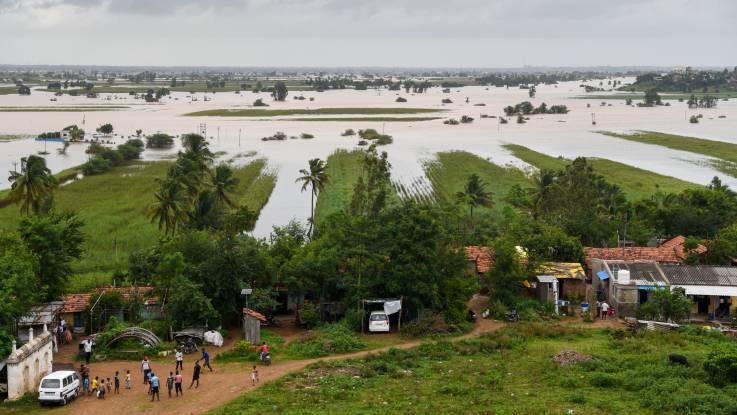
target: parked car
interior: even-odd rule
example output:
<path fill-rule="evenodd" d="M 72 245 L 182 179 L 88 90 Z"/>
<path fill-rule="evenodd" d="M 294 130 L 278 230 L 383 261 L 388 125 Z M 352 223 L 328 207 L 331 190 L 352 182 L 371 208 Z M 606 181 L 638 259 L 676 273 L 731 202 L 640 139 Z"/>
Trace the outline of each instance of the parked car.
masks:
<path fill-rule="evenodd" d="M 80 390 L 80 379 L 76 372 L 72 371 L 57 371 L 48 375 L 42 379 L 39 388 L 39 401 L 42 405 L 48 403 L 57 403 L 64 405 L 69 401 L 79 396 Z"/>
<path fill-rule="evenodd" d="M 390 326 L 389 319 L 386 313 L 382 311 L 374 311 L 370 313 L 369 322 L 369 332 L 390 332 Z"/>

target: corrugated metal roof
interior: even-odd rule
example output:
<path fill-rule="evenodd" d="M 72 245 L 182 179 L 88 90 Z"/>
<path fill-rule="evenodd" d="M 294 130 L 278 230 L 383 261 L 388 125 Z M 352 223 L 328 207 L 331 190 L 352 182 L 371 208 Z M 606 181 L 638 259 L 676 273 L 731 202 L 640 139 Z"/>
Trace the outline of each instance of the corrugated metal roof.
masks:
<path fill-rule="evenodd" d="M 723 286 L 737 286 L 737 267 L 717 266 L 692 266 L 660 265 L 667 279 L 672 285 L 700 285 Z"/>
<path fill-rule="evenodd" d="M 38 305 L 32 307 L 28 314 L 18 319 L 17 325 L 23 327 L 40 325 L 45 324 L 50 325 L 61 311 L 64 305 L 63 301 L 55 301 Z"/>

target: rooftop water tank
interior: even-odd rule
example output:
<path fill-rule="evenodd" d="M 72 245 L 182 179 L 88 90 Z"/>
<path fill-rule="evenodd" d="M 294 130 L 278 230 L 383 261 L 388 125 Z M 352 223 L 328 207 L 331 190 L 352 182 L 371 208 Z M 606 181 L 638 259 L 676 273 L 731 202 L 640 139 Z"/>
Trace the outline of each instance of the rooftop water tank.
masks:
<path fill-rule="evenodd" d="M 630 283 L 630 271 L 628 270 L 619 270 L 617 274 L 617 283 L 619 284 L 626 285 Z"/>

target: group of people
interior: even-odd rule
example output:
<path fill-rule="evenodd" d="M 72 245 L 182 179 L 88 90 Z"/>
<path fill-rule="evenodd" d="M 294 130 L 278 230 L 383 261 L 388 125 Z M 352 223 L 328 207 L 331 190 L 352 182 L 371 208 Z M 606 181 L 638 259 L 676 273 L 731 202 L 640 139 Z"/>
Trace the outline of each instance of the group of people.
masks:
<path fill-rule="evenodd" d="M 168 392 L 168 396 L 172 398 L 172 390 L 174 390 L 176 396 L 183 396 L 183 377 L 181 373 L 184 371 L 183 362 L 183 352 L 180 347 L 175 353 L 175 370 L 170 372 L 166 379 L 166 384 Z M 145 356 L 141 364 L 141 368 L 143 375 L 143 384 L 149 386 L 148 392 L 151 396 L 151 401 L 155 400 L 160 400 L 160 379 L 153 371 L 148 356 Z M 195 361 L 192 374 L 192 378 L 189 389 L 193 387 L 198 388 L 202 366 L 206 367 L 212 372 L 213 370 L 210 364 L 210 356 L 206 349 L 203 348 L 201 358 Z M 201 360 L 204 365 L 199 365 Z"/>
<path fill-rule="evenodd" d="M 614 313 L 613 307 L 605 301 L 596 301 L 596 317 L 602 319 L 608 319 L 612 317 Z"/>
<path fill-rule="evenodd" d="M 96 376 L 91 380 L 90 373 L 90 366 L 87 364 L 82 364 L 79 371 L 82 384 L 82 389 L 84 394 L 89 396 L 94 394 L 98 399 L 105 399 L 105 395 L 109 393 L 120 394 L 120 376 L 118 371 L 116 371 L 112 381 L 110 377 L 105 378 Z M 125 389 L 131 389 L 131 378 L 130 371 L 128 370 L 125 377 Z"/>

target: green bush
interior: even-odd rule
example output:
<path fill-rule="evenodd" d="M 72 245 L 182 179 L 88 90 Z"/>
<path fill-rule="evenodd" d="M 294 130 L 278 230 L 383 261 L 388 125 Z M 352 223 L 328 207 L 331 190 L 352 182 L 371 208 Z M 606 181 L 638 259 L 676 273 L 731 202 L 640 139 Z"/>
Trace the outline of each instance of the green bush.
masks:
<path fill-rule="evenodd" d="M 710 353 L 704 363 L 704 369 L 707 374 L 709 381 L 713 384 L 719 386 L 723 386 L 730 383 L 737 383 L 737 352 L 730 350 L 723 350 Z"/>
<path fill-rule="evenodd" d="M 320 317 L 317 305 L 309 301 L 305 301 L 303 305 L 299 310 L 299 318 L 301 325 L 307 328 L 312 328 L 317 327 L 320 322 Z"/>
<path fill-rule="evenodd" d="M 593 386 L 603 388 L 609 388 L 617 386 L 619 384 L 618 379 L 611 375 L 606 374 L 602 373 L 597 373 L 592 376 L 590 382 Z"/>
<path fill-rule="evenodd" d="M 345 323 L 341 322 L 326 325 L 305 338 L 291 342 L 287 347 L 289 355 L 296 358 L 308 358 L 321 357 L 333 354 L 340 354 L 353 352 L 362 350 L 367 346 Z"/>

